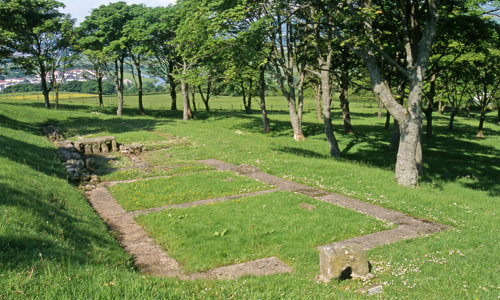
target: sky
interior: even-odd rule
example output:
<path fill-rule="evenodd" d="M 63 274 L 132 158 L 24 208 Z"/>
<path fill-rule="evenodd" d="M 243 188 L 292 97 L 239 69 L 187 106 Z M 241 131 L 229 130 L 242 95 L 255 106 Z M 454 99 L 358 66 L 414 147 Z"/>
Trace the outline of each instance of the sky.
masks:
<path fill-rule="evenodd" d="M 120 0 L 58 0 L 65 4 L 66 8 L 59 10 L 64 13 L 69 13 L 73 18 L 77 19 L 77 24 L 85 20 L 85 16 L 90 15 L 90 11 L 94 8 L 97 8 L 101 5 L 106 5 L 110 3 L 118 2 Z M 158 6 L 166 6 L 170 4 L 174 4 L 176 0 L 121 0 L 129 4 L 144 4 L 147 6 L 155 7 Z"/>

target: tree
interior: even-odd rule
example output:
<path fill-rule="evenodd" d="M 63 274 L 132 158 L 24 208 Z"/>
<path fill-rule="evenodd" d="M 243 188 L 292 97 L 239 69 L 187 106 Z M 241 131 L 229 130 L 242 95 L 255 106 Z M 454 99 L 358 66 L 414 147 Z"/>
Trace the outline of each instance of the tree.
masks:
<path fill-rule="evenodd" d="M 177 92 L 176 94 L 177 81 L 174 77 L 174 67 L 179 64 L 180 59 L 175 52 L 175 44 L 172 44 L 180 19 L 177 5 L 165 7 L 156 7 L 147 11 L 147 18 L 152 19 L 148 27 L 151 38 L 149 45 L 148 57 L 150 58 L 149 63 L 149 69 L 153 74 L 162 78 L 170 85 L 170 94 L 172 101 L 171 106 L 171 110 L 177 110 Z"/>
<path fill-rule="evenodd" d="M 55 96 L 55 101 L 54 108 L 57 109 L 59 104 L 59 88 L 64 79 L 64 74 L 71 66 L 76 57 L 73 47 L 73 41 L 75 37 L 74 27 L 74 20 L 70 19 L 67 15 L 62 22 L 60 31 L 56 36 L 52 37 L 57 40 L 56 45 L 50 52 L 51 58 L 48 63 L 49 68 L 48 75 L 51 86 L 54 90 Z"/>
<path fill-rule="evenodd" d="M 418 177 L 422 169 L 421 128 L 422 120 L 422 100 L 423 84 L 438 22 L 438 2 L 434 0 L 418 1 L 407 0 L 395 2 L 387 1 L 359 0 L 346 2 L 342 1 L 328 2 L 319 1 L 322 7 L 327 7 L 329 11 L 334 11 L 346 17 L 346 22 L 350 26 L 342 27 L 333 27 L 334 35 L 346 44 L 363 59 L 369 74 L 374 92 L 394 118 L 398 121 L 400 130 L 400 139 L 395 171 L 395 176 L 398 183 L 405 186 L 414 187 L 418 184 Z M 397 99 L 384 77 L 383 68 L 383 63 L 389 63 L 396 67 L 409 81 L 408 108 L 398 103 Z M 397 58 L 389 54 L 394 53 L 390 48 L 398 45 L 382 43 L 394 33 L 383 29 L 389 23 L 394 24 L 393 28 L 400 28 L 403 38 L 402 48 L 406 54 L 405 65 L 401 65 Z"/>
<path fill-rule="evenodd" d="M 41 80 L 42 91 L 46 108 L 50 108 L 49 96 L 50 88 L 47 81 L 47 74 L 55 58 L 54 53 L 58 53 L 63 37 L 61 30 L 63 23 L 69 19 L 56 9 L 65 6 L 61 3 L 53 0 L 40 1 L 30 0 L 9 0 L 1 2 L 1 14 L 3 22 L 1 22 L 2 30 L 6 34 L 2 39 L 3 44 L 2 51 L 4 56 L 8 52 L 17 54 L 11 56 L 11 61 L 22 69 L 27 73 L 38 74 Z"/>
<path fill-rule="evenodd" d="M 331 118 L 331 88 L 330 83 L 333 52 L 333 38 L 331 28 L 329 25 L 331 25 L 330 14 L 321 15 L 313 8 L 311 8 L 309 18 L 312 18 L 307 23 L 313 23 L 314 49 L 315 54 L 314 56 L 317 60 L 317 71 L 311 69 L 310 72 L 319 78 L 319 92 L 321 96 L 323 107 L 322 112 L 326 137 L 330 148 L 330 155 L 336 157 L 340 157 L 341 152 L 334 134 Z M 321 18 L 327 18 L 323 22 Z"/>
<path fill-rule="evenodd" d="M 82 27 L 86 28 L 87 32 L 92 32 L 94 37 L 98 39 L 94 42 L 101 46 L 98 51 L 102 51 L 102 54 L 109 59 L 110 63 L 106 64 L 104 69 L 115 84 L 118 100 L 117 116 L 121 116 L 123 108 L 124 76 L 124 64 L 128 53 L 125 44 L 125 40 L 123 36 L 123 29 L 126 23 L 132 18 L 131 9 L 125 2 L 117 2 L 107 5 L 102 5 L 98 8 L 92 10 L 90 16 L 87 16 L 84 22 L 82 22 Z"/>
<path fill-rule="evenodd" d="M 210 48 L 207 42 L 211 36 L 208 31 L 210 27 L 209 12 L 211 6 L 209 0 L 200 1 L 188 0 L 184 0 L 178 3 L 178 13 L 182 18 L 176 30 L 175 38 L 170 43 L 175 50 L 177 55 L 180 59 L 179 63 L 174 68 L 175 76 L 180 82 L 183 101 L 183 120 L 186 121 L 192 118 L 193 116 L 189 99 L 189 89 L 188 85 L 196 78 L 195 71 L 193 71 L 201 59 L 210 52 Z"/>
<path fill-rule="evenodd" d="M 485 47 L 484 51 L 482 53 L 478 53 L 470 62 L 470 67 L 469 71 L 474 74 L 470 88 L 470 93 L 473 103 L 479 107 L 481 112 L 479 122 L 478 131 L 475 137 L 484 138 L 484 125 L 486 112 L 489 105 L 498 100 L 500 96 L 500 42 L 500 27 L 497 23 L 492 23 L 496 30 L 493 32 L 491 44 Z"/>
<path fill-rule="evenodd" d="M 77 37 L 75 40 L 75 49 L 81 53 L 85 59 L 85 63 L 92 69 L 92 73 L 88 74 L 91 79 L 95 78 L 97 82 L 97 91 L 100 107 L 104 107 L 103 96 L 103 80 L 105 71 L 105 67 L 109 59 L 104 52 L 104 45 L 99 38 L 93 35 L 94 33 L 92 29 L 86 27 L 89 23 L 83 22 L 80 27 L 76 29 Z"/>
<path fill-rule="evenodd" d="M 278 0 L 261 3 L 266 10 L 268 26 L 267 31 L 268 34 L 267 39 L 271 44 L 270 65 L 276 81 L 288 103 L 289 114 L 295 140 L 306 140 L 302 127 L 303 105 L 304 96 L 303 92 L 304 88 L 308 47 L 310 43 L 306 42 L 306 38 L 309 34 L 310 28 L 304 24 L 301 19 L 303 16 L 301 11 L 304 3 L 300 1 L 289 1 Z M 297 83 L 295 80 L 296 76 L 298 79 Z"/>

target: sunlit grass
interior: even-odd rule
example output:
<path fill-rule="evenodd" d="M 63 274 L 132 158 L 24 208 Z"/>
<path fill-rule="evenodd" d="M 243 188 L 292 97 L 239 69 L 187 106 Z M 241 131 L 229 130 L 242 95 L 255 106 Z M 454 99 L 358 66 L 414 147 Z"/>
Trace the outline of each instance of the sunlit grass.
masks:
<path fill-rule="evenodd" d="M 135 179 L 154 177 L 166 176 L 170 176 L 180 174 L 189 174 L 189 173 L 205 171 L 209 170 L 213 170 L 214 168 L 206 165 L 200 164 L 194 164 L 192 165 L 185 165 L 162 167 L 156 167 L 148 169 L 141 169 L 133 168 L 113 170 L 97 170 L 97 174 L 101 176 L 99 178 L 103 181 L 117 181 Z"/>
<path fill-rule="evenodd" d="M 287 192 L 276 192 L 269 194 L 239 199 L 213 205 L 202 206 L 185 209 L 174 209 L 138 217 L 139 221 L 145 228 L 165 249 L 173 257 L 181 263 L 187 272 L 203 271 L 219 266 L 237 263 L 267 257 L 276 256 L 292 266 L 296 272 L 303 273 L 317 271 L 319 260 L 317 246 L 386 229 L 389 225 L 358 213 L 300 195 Z M 317 208 L 312 211 L 300 207 L 301 202 L 311 204 Z"/>
<path fill-rule="evenodd" d="M 120 183 L 109 188 L 111 193 L 124 209 L 130 211 L 167 205 L 176 204 L 237 194 L 253 192 L 272 188 L 270 186 L 245 177 L 239 176 L 230 172 L 225 171 L 223 172 L 210 172 L 180 176 L 139 181 L 128 183 Z"/>
<path fill-rule="evenodd" d="M 498 295 L 499 241 L 500 192 L 499 187 L 500 127 L 496 123 L 496 112 L 488 113 L 485 127 L 486 139 L 474 138 L 478 122 L 476 111 L 470 118 L 461 113 L 456 120 L 456 132 L 447 132 L 448 115 L 435 114 L 434 139 L 424 138 L 424 174 L 417 189 L 402 188 L 393 181 L 395 153 L 385 151 L 392 132 L 383 130 L 384 120 L 376 117 L 376 105 L 357 103 L 351 106 L 355 135 L 343 134 L 338 104 L 334 104 L 334 129 L 342 151 L 343 159 L 333 159 L 329 157 L 321 121 L 317 121 L 314 109 L 305 113 L 304 125 L 307 141 L 294 143 L 287 113 L 273 110 L 270 114 L 272 133 L 261 134 L 261 116 L 257 114 L 248 116 L 237 111 L 240 98 L 228 99 L 224 106 L 234 105 L 234 109 L 205 113 L 199 110 L 194 121 L 182 122 L 180 112 L 171 112 L 169 95 L 146 96 L 146 116 L 138 116 L 137 97 L 127 96 L 124 117 L 116 117 L 116 98 L 105 98 L 105 107 L 101 110 L 94 99 L 62 101 L 59 111 L 44 109 L 42 101 L 0 100 L 0 298 L 78 298 L 84 296 L 90 298 L 256 298 L 331 299 L 364 297 L 355 290 L 374 284 L 384 284 L 383 298 L 495 299 Z M 349 280 L 322 285 L 311 280 L 318 274 L 318 266 L 305 259 L 304 272 L 262 277 L 249 277 L 228 281 L 186 281 L 146 276 L 135 271 L 130 258 L 110 235 L 106 227 L 78 191 L 66 183 L 63 164 L 56 160 L 55 149 L 42 135 L 39 125 L 47 122 L 58 125 L 67 138 L 91 135 L 115 135 L 120 143 L 138 142 L 165 143 L 146 160 L 157 166 L 175 165 L 207 158 L 215 158 L 235 164 L 250 164 L 272 174 L 397 210 L 419 217 L 453 226 L 452 230 L 377 248 L 368 252 L 374 278 L 365 282 Z M 166 144 L 173 136 L 186 141 L 175 145 Z M 283 103 L 282 97 L 268 99 Z M 305 105 L 314 105 L 313 100 L 308 98 Z"/>

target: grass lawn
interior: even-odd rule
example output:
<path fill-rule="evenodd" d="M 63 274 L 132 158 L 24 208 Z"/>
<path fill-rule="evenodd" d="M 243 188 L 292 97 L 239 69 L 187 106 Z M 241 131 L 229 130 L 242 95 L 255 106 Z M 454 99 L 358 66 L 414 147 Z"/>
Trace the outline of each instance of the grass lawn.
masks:
<path fill-rule="evenodd" d="M 130 211 L 163 206 L 167 205 L 183 203 L 232 195 L 237 194 L 253 192 L 271 188 L 271 186 L 260 182 L 225 171 L 226 172 L 212 172 L 146 180 L 129 183 L 120 183 L 109 188 L 112 195 L 125 210 Z"/>
<path fill-rule="evenodd" d="M 0 298 L 105 298 L 314 298 L 362 298 L 355 290 L 373 284 L 384 284 L 383 298 L 497 299 L 500 292 L 500 221 L 500 128 L 496 120 L 496 112 L 488 113 L 485 127 L 485 139 L 474 138 L 478 121 L 476 111 L 471 118 L 458 114 L 454 133 L 447 132 L 448 115 L 434 114 L 434 138 L 423 138 L 424 172 L 417 189 L 402 188 L 394 182 L 395 153 L 386 151 L 392 132 L 383 129 L 384 120 L 376 117 L 376 108 L 356 102 L 351 105 L 355 135 L 343 134 L 339 106 L 334 109 L 334 129 L 344 158 L 334 159 L 329 157 L 322 123 L 316 120 L 315 111 L 305 113 L 304 130 L 308 140 L 301 142 L 293 141 L 288 114 L 274 110 L 270 114 L 272 133 L 262 134 L 260 114 L 246 115 L 238 111 L 223 110 L 232 104 L 236 108 L 241 99 L 214 99 L 213 106 L 224 105 L 223 109 L 208 113 L 197 111 L 195 120 L 183 123 L 180 112 L 170 112 L 168 95 L 147 96 L 146 116 L 139 116 L 135 97 L 127 97 L 123 118 L 115 116 L 115 99 L 106 99 L 104 109 L 98 108 L 94 98 L 62 100 L 59 111 L 44 109 L 40 100 L 0 100 Z M 376 248 L 368 252 L 374 278 L 365 282 L 357 280 L 334 281 L 327 285 L 315 283 L 313 279 L 319 272 L 319 257 L 311 251 L 302 268 L 300 264 L 294 265 L 300 272 L 262 277 L 249 277 L 227 281 L 183 281 L 173 278 L 157 278 L 138 273 L 134 268 L 131 258 L 119 245 L 79 191 L 67 183 L 63 164 L 56 159 L 54 147 L 43 137 L 40 128 L 42 123 L 52 123 L 59 126 L 68 139 L 86 136 L 115 135 L 119 143 L 139 142 L 154 150 L 142 158 L 155 166 L 184 165 L 201 159 L 214 158 L 234 164 L 250 164 L 274 175 L 390 208 L 418 217 L 450 225 L 452 230 Z M 228 229 L 219 241 L 234 235 L 228 226 L 207 228 L 206 232 L 214 235 Z M 284 103 L 283 98 L 271 98 L 269 103 Z M 212 209 L 215 214 L 218 204 L 204 209 Z M 187 214 L 179 210 L 170 214 Z M 314 101 L 307 99 L 306 107 Z M 247 201 L 240 205 L 252 205 Z"/>
<path fill-rule="evenodd" d="M 274 193 L 234 200 L 212 205 L 192 207 L 187 209 L 172 209 L 137 217 L 138 221 L 162 246 L 171 256 L 181 263 L 186 272 L 196 272 L 208 270 L 220 266 L 268 257 L 276 256 L 291 266 L 297 272 L 304 274 L 318 272 L 317 256 L 318 252 L 315 247 L 356 236 L 367 234 L 389 228 L 389 225 L 355 212 L 297 194 L 286 192 L 274 192 Z M 300 207 L 300 202 L 315 205 L 315 210 L 310 211 Z"/>
<path fill-rule="evenodd" d="M 215 169 L 209 166 L 201 164 L 184 164 L 186 165 L 170 166 L 160 166 L 145 170 L 137 169 L 101 169 L 96 172 L 100 177 L 101 181 L 117 181 L 133 179 L 175 175 L 196 172 L 205 171 Z"/>

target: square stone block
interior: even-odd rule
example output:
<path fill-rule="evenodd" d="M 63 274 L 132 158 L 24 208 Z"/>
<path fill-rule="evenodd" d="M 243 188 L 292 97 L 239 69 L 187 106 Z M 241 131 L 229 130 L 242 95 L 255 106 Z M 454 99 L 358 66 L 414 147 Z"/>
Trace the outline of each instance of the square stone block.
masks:
<path fill-rule="evenodd" d="M 325 282 L 329 282 L 331 279 L 348 277 L 350 276 L 354 278 L 367 276 L 369 272 L 369 265 L 364 251 L 361 246 L 354 244 L 350 244 L 346 245 L 330 245 L 320 248 L 320 279 Z"/>
<path fill-rule="evenodd" d="M 108 143 L 102 143 L 100 147 L 101 147 L 102 154 L 103 153 L 107 153 L 109 152 L 109 148 L 107 144 Z"/>
<path fill-rule="evenodd" d="M 84 146 L 84 153 L 89 154 L 93 153 L 92 152 L 92 146 L 89 144 L 88 144 Z"/>

